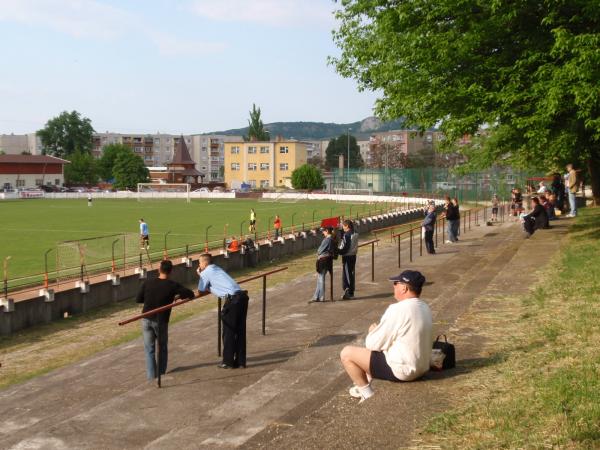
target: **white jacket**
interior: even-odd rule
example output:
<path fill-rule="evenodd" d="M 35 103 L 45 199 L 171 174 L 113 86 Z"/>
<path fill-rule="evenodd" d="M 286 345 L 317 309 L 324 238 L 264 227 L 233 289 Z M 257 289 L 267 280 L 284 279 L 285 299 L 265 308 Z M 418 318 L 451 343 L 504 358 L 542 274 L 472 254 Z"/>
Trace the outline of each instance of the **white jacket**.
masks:
<path fill-rule="evenodd" d="M 373 351 L 383 351 L 388 364 L 397 378 L 404 381 L 410 381 L 419 378 L 429 370 L 432 345 L 432 316 L 429 306 L 418 298 L 411 298 L 400 301 L 389 306 L 382 317 L 377 327 L 366 336 L 366 347 Z"/>

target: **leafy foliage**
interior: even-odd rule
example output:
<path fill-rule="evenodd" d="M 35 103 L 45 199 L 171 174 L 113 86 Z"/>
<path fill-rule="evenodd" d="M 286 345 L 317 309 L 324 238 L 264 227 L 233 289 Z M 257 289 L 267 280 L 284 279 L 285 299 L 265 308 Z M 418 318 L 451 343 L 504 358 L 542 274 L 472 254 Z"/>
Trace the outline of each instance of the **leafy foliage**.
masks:
<path fill-rule="evenodd" d="M 324 180 L 321 171 L 315 166 L 308 164 L 304 164 L 293 171 L 291 181 L 294 189 L 301 189 L 312 190 L 321 189 L 324 184 Z"/>
<path fill-rule="evenodd" d="M 76 152 L 89 153 L 92 147 L 92 137 L 94 130 L 89 119 L 81 116 L 79 112 L 75 111 L 69 112 L 64 111 L 58 116 L 48 121 L 43 129 L 36 132 L 40 138 L 43 146 L 43 153 L 59 157 L 68 157 Z"/>
<path fill-rule="evenodd" d="M 261 112 L 260 108 L 256 108 L 256 104 L 253 104 L 252 111 L 250 111 L 250 118 L 248 121 L 249 125 L 248 129 L 248 133 L 246 139 L 248 141 L 269 141 L 270 137 L 269 132 L 265 130 L 264 125 L 261 118 Z"/>
<path fill-rule="evenodd" d="M 554 169 L 568 162 L 588 165 L 595 197 L 600 199 L 600 52 L 600 3 L 592 0 L 555 1 L 551 0 L 525 0 L 518 2 L 467 0 L 416 0 L 408 2 L 361 0 L 345 0 L 336 14 L 341 24 L 333 38 L 342 51 L 341 57 L 331 59 L 340 75 L 357 79 L 360 88 L 383 92 L 376 105 L 377 115 L 386 118 L 405 116 L 410 124 L 428 128 L 439 123 L 449 142 L 454 143 L 465 134 L 476 135 L 483 125 L 488 129 L 475 144 L 467 147 L 473 165 L 482 167 L 498 163 L 509 164 L 516 167 Z"/>
<path fill-rule="evenodd" d="M 362 158 L 360 153 L 360 149 L 354 136 L 350 135 L 348 140 L 348 134 L 343 134 L 338 137 L 330 140 L 326 150 L 326 159 L 325 163 L 327 168 L 330 169 L 338 167 L 339 155 L 344 156 L 344 166 L 347 167 L 348 155 L 348 143 L 349 141 L 350 161 L 350 167 L 355 168 L 362 167 L 363 163 Z"/>
<path fill-rule="evenodd" d="M 90 153 L 77 151 L 70 156 L 70 164 L 66 164 L 64 167 L 65 183 L 70 185 L 77 184 L 96 184 L 98 179 L 96 161 Z"/>
<path fill-rule="evenodd" d="M 130 151 L 126 152 L 120 152 L 117 156 L 113 168 L 113 173 L 115 181 L 114 186 L 119 189 L 135 188 L 138 183 L 149 182 L 149 172 L 142 159 L 142 158 Z"/>
<path fill-rule="evenodd" d="M 113 173 L 113 169 L 116 162 L 118 156 L 123 153 L 130 153 L 132 152 L 131 148 L 123 144 L 109 144 L 104 147 L 102 157 L 98 161 L 98 173 L 101 179 L 105 180 L 109 180 L 114 177 Z"/>

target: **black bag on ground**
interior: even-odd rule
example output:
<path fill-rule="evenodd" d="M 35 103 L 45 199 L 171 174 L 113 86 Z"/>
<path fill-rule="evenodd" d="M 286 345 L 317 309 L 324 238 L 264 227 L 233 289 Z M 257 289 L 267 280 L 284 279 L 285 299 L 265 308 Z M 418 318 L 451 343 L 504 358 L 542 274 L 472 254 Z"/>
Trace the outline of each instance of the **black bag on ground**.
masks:
<path fill-rule="evenodd" d="M 441 353 L 443 357 L 440 368 L 439 358 L 434 365 L 433 361 L 434 359 L 432 356 L 432 368 L 439 370 L 445 370 L 449 369 L 454 368 L 456 364 L 455 355 L 455 346 L 447 341 L 446 335 L 439 335 L 433 344 L 434 353 Z M 439 340 L 443 336 L 444 341 Z"/>

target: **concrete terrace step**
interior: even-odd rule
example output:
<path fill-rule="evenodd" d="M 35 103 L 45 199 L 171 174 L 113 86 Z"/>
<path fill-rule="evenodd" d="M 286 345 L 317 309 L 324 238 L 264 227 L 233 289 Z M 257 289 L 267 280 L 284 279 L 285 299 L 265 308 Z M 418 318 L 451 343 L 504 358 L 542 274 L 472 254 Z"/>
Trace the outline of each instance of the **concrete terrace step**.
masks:
<path fill-rule="evenodd" d="M 307 305 L 315 286 L 315 275 L 308 274 L 280 287 L 269 289 L 267 336 L 260 336 L 260 298 L 252 298 L 248 320 L 248 369 L 224 370 L 216 368 L 216 319 L 214 311 L 171 326 L 169 372 L 161 391 L 144 382 L 144 366 L 141 340 L 108 350 L 82 362 L 0 392 L 0 447 L 99 448 L 210 448 L 260 445 L 269 429 L 284 420 L 283 428 L 299 428 L 296 423 L 304 414 L 332 401 L 347 401 L 345 389 L 349 383 L 339 362 L 339 352 L 345 344 L 361 341 L 369 324 L 377 320 L 391 300 L 391 289 L 387 277 L 397 273 L 397 250 L 393 247 L 379 247 L 376 254 L 375 284 L 370 282 L 370 250 L 359 253 L 357 300 Z M 490 231 L 484 227 L 468 232 L 460 244 L 440 247 L 437 256 L 417 257 L 411 268 L 423 270 L 432 284 L 425 288 L 424 298 L 432 304 L 439 331 L 447 329 L 448 324 L 472 298 L 473 292 L 489 283 L 496 267 L 501 270 L 503 261 L 509 261 L 510 234 L 515 232 L 511 225 L 490 228 L 499 234 L 482 239 Z M 416 383 L 409 388 L 401 387 L 408 398 L 418 401 L 414 395 L 427 387 L 425 383 Z M 336 299 L 341 295 L 340 271 L 336 269 L 334 292 Z M 406 403 L 404 413 L 414 415 L 414 404 Z M 466 290 L 471 292 L 461 300 L 466 304 L 457 309 L 457 304 Z M 448 308 L 455 308 L 456 313 L 446 314 Z"/>

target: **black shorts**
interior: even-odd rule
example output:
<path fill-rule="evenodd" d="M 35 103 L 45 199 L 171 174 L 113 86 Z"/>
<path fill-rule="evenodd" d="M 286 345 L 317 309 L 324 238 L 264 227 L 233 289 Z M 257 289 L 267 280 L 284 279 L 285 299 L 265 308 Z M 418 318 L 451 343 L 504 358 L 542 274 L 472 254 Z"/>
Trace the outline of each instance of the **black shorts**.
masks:
<path fill-rule="evenodd" d="M 256 224 L 256 220 L 250 220 L 250 225 L 255 225 Z"/>
<path fill-rule="evenodd" d="M 141 237 L 141 241 L 142 240 L 146 242 L 149 242 L 149 236 L 147 235 L 142 235 Z"/>
<path fill-rule="evenodd" d="M 497 207 L 492 207 L 492 214 L 496 214 L 498 213 L 498 209 L 500 208 Z"/>
<path fill-rule="evenodd" d="M 397 382 L 402 381 L 393 374 L 393 372 L 391 368 L 386 361 L 385 356 L 383 352 L 376 351 L 372 351 L 370 358 L 370 365 L 369 367 L 371 375 L 374 378 Z"/>

